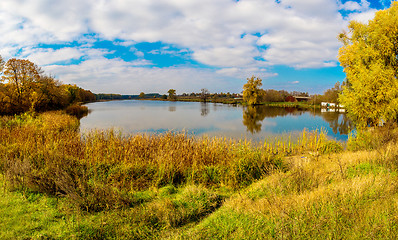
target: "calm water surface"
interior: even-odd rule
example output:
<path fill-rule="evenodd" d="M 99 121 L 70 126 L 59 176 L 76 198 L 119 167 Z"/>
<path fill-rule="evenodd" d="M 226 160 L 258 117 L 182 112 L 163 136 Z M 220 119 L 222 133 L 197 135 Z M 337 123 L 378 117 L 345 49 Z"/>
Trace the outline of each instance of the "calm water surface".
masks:
<path fill-rule="evenodd" d="M 133 100 L 99 102 L 87 104 L 90 111 L 89 115 L 81 119 L 81 131 L 86 131 L 94 129 L 107 129 L 111 128 L 128 133 L 160 133 L 170 131 L 183 131 L 197 135 L 203 135 L 224 137 L 240 139 L 244 138 L 256 141 L 260 141 L 282 137 L 298 135 L 303 129 L 314 130 L 323 128 L 327 131 L 329 136 L 338 140 L 346 140 L 348 136 L 348 131 L 352 126 L 344 113 L 314 111 L 302 110 L 294 108 L 276 108 L 260 106 L 246 107 L 222 104 L 191 102 L 145 101 Z"/>

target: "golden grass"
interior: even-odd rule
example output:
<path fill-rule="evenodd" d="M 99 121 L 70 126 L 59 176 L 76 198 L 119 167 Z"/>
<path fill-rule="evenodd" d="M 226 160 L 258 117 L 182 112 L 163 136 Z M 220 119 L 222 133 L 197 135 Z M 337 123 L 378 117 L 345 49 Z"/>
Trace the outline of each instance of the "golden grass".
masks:
<path fill-rule="evenodd" d="M 143 190 L 153 187 L 161 187 L 170 184 L 177 186 L 187 184 L 200 184 L 205 186 L 220 187 L 225 186 L 232 189 L 238 189 L 244 187 L 276 170 L 286 170 L 288 166 L 282 161 L 282 157 L 309 151 L 317 152 L 330 143 L 322 132 L 304 132 L 297 142 L 283 142 L 265 143 L 258 147 L 247 141 L 236 141 L 220 138 L 197 138 L 181 133 L 168 133 L 160 135 L 137 135 L 125 136 L 112 130 L 98 131 L 82 134 L 77 131 L 78 121 L 70 116 L 57 113 L 45 113 L 37 116 L 26 114 L 12 119 L 4 118 L 0 130 L 0 149 L 1 169 L 16 188 L 23 187 L 55 195 L 59 194 L 67 196 L 84 209 L 97 211 L 101 209 L 128 206 L 131 202 L 129 195 L 138 190 Z"/>
<path fill-rule="evenodd" d="M 238 239 L 257 239 L 261 238 L 294 239 L 393 239 L 398 238 L 398 178 L 396 161 L 398 154 L 398 144 L 393 140 L 384 146 L 375 150 L 365 150 L 353 152 L 347 151 L 342 153 L 320 155 L 307 154 L 286 158 L 289 165 L 289 171 L 283 172 L 277 172 L 263 178 L 226 200 L 222 207 L 210 217 L 193 228 L 173 238 L 182 239 L 188 237 L 194 239 L 203 239 L 211 236 L 215 239 L 233 238 Z M 218 219 L 224 219 L 221 223 Z"/>

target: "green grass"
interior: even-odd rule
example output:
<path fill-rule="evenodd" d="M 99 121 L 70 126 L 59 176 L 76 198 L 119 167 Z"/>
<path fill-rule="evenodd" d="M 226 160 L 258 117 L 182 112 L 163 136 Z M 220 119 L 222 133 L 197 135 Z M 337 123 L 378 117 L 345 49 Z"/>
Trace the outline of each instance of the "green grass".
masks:
<path fill-rule="evenodd" d="M 6 188 L 5 183 L 4 176 L 0 175 L 0 184 L 1 188 L 0 193 L 0 230 L 0 239 L 35 239 L 58 238 L 68 238 L 73 236 L 74 232 L 70 223 L 66 216 L 59 211 L 58 206 L 60 200 L 55 197 L 49 197 L 42 194 L 28 191 L 10 191 Z"/>
<path fill-rule="evenodd" d="M 285 107 L 300 108 L 304 109 L 311 108 L 320 108 L 320 105 L 313 105 L 312 103 L 308 102 L 263 102 L 265 103 L 261 103 L 261 105 L 272 107 Z"/>

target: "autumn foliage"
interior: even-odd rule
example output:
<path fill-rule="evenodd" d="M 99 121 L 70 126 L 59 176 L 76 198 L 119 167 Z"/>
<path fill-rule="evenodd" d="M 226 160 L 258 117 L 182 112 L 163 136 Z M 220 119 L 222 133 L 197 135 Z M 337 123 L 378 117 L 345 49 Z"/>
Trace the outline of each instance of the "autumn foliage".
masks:
<path fill-rule="evenodd" d="M 5 64 L 0 56 L 0 68 L 3 72 L 3 76 L 0 80 L 0 114 L 12 114 L 21 113 L 29 111 L 45 111 L 49 110 L 62 109 L 68 106 L 81 102 L 95 101 L 95 95 L 91 92 L 78 87 L 75 85 L 65 85 L 58 81 L 53 76 L 45 75 L 41 69 L 35 64 L 28 60 L 11 58 Z"/>
<path fill-rule="evenodd" d="M 351 21 L 349 25 L 349 32 L 340 34 L 340 39 L 344 45 L 339 51 L 339 60 L 347 76 L 343 89 L 343 93 L 340 98 L 340 103 L 344 105 L 350 115 L 357 123 L 358 127 L 373 126 L 377 125 L 382 122 L 396 121 L 398 114 L 398 40 L 398 2 L 392 2 L 392 6 L 388 9 L 377 12 L 374 19 L 365 24 L 355 21 Z"/>
<path fill-rule="evenodd" d="M 262 79 L 258 78 L 259 77 L 252 76 L 251 78 L 247 78 L 247 82 L 243 87 L 243 100 L 249 105 L 253 105 L 260 104 L 264 94 L 264 91 L 260 88 L 262 85 Z"/>

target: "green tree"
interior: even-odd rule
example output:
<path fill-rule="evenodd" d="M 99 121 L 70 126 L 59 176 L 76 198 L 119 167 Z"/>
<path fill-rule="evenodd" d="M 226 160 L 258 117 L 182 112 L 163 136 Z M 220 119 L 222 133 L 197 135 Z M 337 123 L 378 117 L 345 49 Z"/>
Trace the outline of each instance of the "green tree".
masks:
<path fill-rule="evenodd" d="M 340 82 L 337 82 L 333 88 L 329 89 L 327 89 L 324 93 L 324 98 L 323 96 L 324 101 L 329 102 L 335 103 L 339 103 L 339 95 L 341 94 L 342 90 L 340 84 Z"/>
<path fill-rule="evenodd" d="M 243 99 L 248 105 L 252 105 L 259 104 L 261 101 L 264 95 L 264 90 L 261 89 L 262 83 L 262 79 L 258 78 L 259 77 L 252 76 L 251 78 L 247 78 L 247 82 L 243 87 Z"/>
<path fill-rule="evenodd" d="M 176 99 L 176 90 L 174 89 L 170 89 L 168 90 L 169 98 L 169 99 L 174 100 Z"/>
<path fill-rule="evenodd" d="M 145 93 L 143 92 L 142 91 L 139 95 L 139 98 L 143 99 L 145 97 Z"/>
<path fill-rule="evenodd" d="M 391 8 L 376 12 L 374 19 L 365 24 L 354 21 L 351 21 L 349 25 L 349 33 L 340 33 L 339 38 L 344 45 L 339 49 L 339 60 L 344 69 L 347 77 L 343 87 L 343 91 L 339 99 L 341 104 L 345 105 L 347 111 L 352 119 L 356 122 L 358 127 L 375 126 L 382 120 L 387 122 L 397 120 L 398 106 L 398 17 L 398 2 L 392 2 Z"/>

